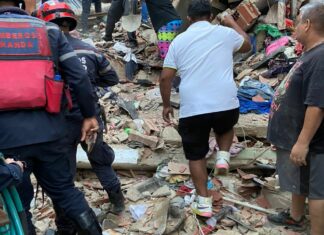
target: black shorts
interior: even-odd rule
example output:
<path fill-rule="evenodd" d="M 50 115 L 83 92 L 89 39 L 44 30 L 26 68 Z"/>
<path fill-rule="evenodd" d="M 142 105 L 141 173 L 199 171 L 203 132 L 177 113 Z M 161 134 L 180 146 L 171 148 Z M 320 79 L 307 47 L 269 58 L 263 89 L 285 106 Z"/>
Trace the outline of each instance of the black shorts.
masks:
<path fill-rule="evenodd" d="M 211 129 L 213 129 L 216 134 L 220 135 L 230 131 L 237 122 L 239 117 L 239 108 L 231 110 L 198 115 L 186 118 L 181 118 L 179 121 L 179 132 L 182 138 L 182 142 L 185 155 L 188 160 L 199 160 L 205 158 L 205 157 L 209 150 L 209 138 Z"/>

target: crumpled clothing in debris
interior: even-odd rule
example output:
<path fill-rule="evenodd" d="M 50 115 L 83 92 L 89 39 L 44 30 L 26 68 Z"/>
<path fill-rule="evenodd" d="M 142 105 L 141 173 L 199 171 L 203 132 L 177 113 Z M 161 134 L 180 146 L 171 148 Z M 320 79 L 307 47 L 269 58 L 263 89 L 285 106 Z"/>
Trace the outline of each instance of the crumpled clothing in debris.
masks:
<path fill-rule="evenodd" d="M 266 55 L 268 56 L 275 52 L 276 51 L 280 48 L 285 46 L 289 44 L 290 40 L 290 37 L 286 36 L 284 36 L 273 42 L 266 48 Z"/>
<path fill-rule="evenodd" d="M 261 24 L 259 25 L 258 25 L 255 31 L 255 35 L 256 34 L 261 31 L 266 31 L 270 36 L 274 38 L 278 38 L 282 36 L 282 35 L 278 28 L 272 25 L 268 24 Z"/>
<path fill-rule="evenodd" d="M 240 104 L 240 113 L 244 114 L 250 112 L 252 112 L 258 114 L 265 114 L 270 112 L 271 101 L 261 102 L 255 102 L 249 99 L 239 96 L 238 97 Z"/>
<path fill-rule="evenodd" d="M 271 67 L 270 69 L 263 73 L 262 72 L 262 77 L 267 78 L 274 78 L 278 75 L 281 74 L 288 73 L 292 67 L 294 63 L 287 63 L 285 62 L 281 64 L 276 64 Z"/>
<path fill-rule="evenodd" d="M 240 86 L 238 92 L 238 96 L 244 97 L 251 100 L 254 97 L 258 95 L 262 96 L 265 100 L 271 100 L 274 94 L 274 91 L 269 85 L 261 83 L 260 81 L 252 79 L 250 77 L 246 77 L 248 78 L 245 78 L 241 81 Z"/>

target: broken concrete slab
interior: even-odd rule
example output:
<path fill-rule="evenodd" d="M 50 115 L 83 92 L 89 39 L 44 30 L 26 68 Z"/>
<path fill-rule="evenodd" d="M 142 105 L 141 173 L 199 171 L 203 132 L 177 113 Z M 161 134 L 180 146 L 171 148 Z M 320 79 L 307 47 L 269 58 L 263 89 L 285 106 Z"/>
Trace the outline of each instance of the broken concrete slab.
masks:
<path fill-rule="evenodd" d="M 190 171 L 189 166 L 188 164 L 181 163 L 169 162 L 168 165 L 168 173 L 170 174 L 183 175 L 181 174 L 186 175 L 190 175 Z"/>
<path fill-rule="evenodd" d="M 263 188 L 261 192 L 261 193 L 270 205 L 271 208 L 278 209 L 288 209 L 291 204 L 291 193 L 279 191 L 274 191 Z"/>
<path fill-rule="evenodd" d="M 115 159 L 113 164 L 114 168 L 119 169 L 129 169 L 127 168 L 135 169 L 132 167 L 136 166 L 139 162 L 140 154 L 138 149 L 133 149 L 123 145 L 111 145 L 114 151 L 115 155 Z M 88 157 L 86 153 L 79 144 L 77 151 L 77 167 L 82 169 L 87 169 L 91 168 L 91 165 L 88 159 Z M 137 169 L 140 169 L 140 166 L 138 166 Z"/>
<path fill-rule="evenodd" d="M 121 143 L 125 142 L 128 138 L 128 134 L 125 132 L 123 131 L 118 134 L 114 136 L 119 140 L 120 144 Z"/>
<path fill-rule="evenodd" d="M 158 41 L 155 31 L 152 29 L 145 29 L 147 30 L 143 30 L 141 35 L 146 42 L 150 45 L 156 45 Z"/>
<path fill-rule="evenodd" d="M 154 193 L 153 191 L 152 197 L 164 197 L 169 196 L 171 195 L 171 191 L 169 187 L 170 186 L 165 185 L 155 191 Z"/>
<path fill-rule="evenodd" d="M 153 149 L 156 148 L 159 141 L 158 137 L 154 136 L 145 135 L 139 132 L 134 130 L 130 130 L 129 134 L 129 138 L 127 138 L 131 141 L 134 141 L 139 142 Z"/>
<path fill-rule="evenodd" d="M 268 122 L 268 115 L 260 115 L 249 113 L 251 114 L 241 114 L 238 122 L 234 127 L 235 132 L 238 137 L 244 137 L 248 136 L 260 138 L 266 138 L 267 136 Z"/>
<path fill-rule="evenodd" d="M 164 234 L 165 231 L 167 226 L 168 210 L 169 206 L 169 199 L 165 198 L 155 201 L 154 202 L 154 203 L 147 212 L 141 219 L 131 226 L 130 230 L 134 232 L 139 232 L 139 234 L 149 234 L 160 235 Z"/>
<path fill-rule="evenodd" d="M 158 179 L 154 177 L 152 178 L 150 178 L 144 181 L 134 185 L 127 190 L 126 197 L 127 198 L 132 201 L 135 202 L 141 199 L 145 198 L 145 196 L 150 196 L 157 190 L 163 186 L 162 182 Z M 145 194 L 149 193 L 148 194 L 148 195 Z"/>
<path fill-rule="evenodd" d="M 155 203 L 154 209 L 153 222 L 154 227 L 153 228 L 153 232 L 155 235 L 164 234 L 165 231 L 167 227 L 167 223 L 169 204 L 169 199 L 164 199 L 158 203 Z"/>
<path fill-rule="evenodd" d="M 236 231 L 226 230 L 220 229 L 215 233 L 213 234 L 216 235 L 241 235 L 241 233 Z"/>
<path fill-rule="evenodd" d="M 162 137 L 166 145 L 170 145 L 176 147 L 180 147 L 182 145 L 182 141 L 181 137 L 178 132 L 175 128 L 171 126 L 166 126 L 162 132 Z"/>

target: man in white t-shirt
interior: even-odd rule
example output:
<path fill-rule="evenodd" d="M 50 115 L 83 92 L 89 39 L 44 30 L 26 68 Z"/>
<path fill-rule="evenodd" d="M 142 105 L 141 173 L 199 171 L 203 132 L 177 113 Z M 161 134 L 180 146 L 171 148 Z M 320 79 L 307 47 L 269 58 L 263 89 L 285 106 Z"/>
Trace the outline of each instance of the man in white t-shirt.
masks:
<path fill-rule="evenodd" d="M 212 217 L 212 201 L 208 194 L 206 185 L 208 176 L 205 157 L 209 149 L 209 134 L 213 128 L 220 149 L 217 153 L 215 166 L 215 170 L 220 174 L 228 173 L 230 156 L 229 150 L 234 136 L 233 126 L 238 122 L 239 112 L 239 102 L 237 98 L 237 88 L 233 78 L 233 53 L 237 51 L 242 52 L 248 52 L 251 48 L 248 36 L 236 23 L 230 15 L 224 16 L 222 22 L 223 26 L 210 24 L 211 14 L 211 6 L 208 0 L 193 0 L 188 9 L 188 16 L 191 26 L 183 33 L 177 36 L 171 44 L 165 60 L 160 80 L 160 88 L 163 100 L 163 117 L 166 122 L 170 122 L 170 115 L 174 115 L 170 103 L 171 82 L 178 70 L 182 81 L 179 88 L 180 98 L 180 109 L 179 132 L 181 136 L 185 155 L 188 160 L 193 181 L 198 195 L 197 201 L 192 204 L 193 212 L 201 216 Z"/>

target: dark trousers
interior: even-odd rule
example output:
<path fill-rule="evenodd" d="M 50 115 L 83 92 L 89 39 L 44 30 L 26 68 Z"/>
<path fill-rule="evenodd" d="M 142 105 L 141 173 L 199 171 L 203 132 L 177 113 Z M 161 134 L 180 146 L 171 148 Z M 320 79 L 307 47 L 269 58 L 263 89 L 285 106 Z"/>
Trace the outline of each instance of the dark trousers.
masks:
<path fill-rule="evenodd" d="M 50 197 L 54 204 L 60 207 L 69 218 L 77 218 L 82 213 L 89 210 L 89 207 L 82 193 L 74 187 L 73 178 L 70 169 L 70 161 L 67 154 L 66 144 L 64 138 L 56 141 L 8 149 L 0 150 L 7 158 L 11 156 L 21 161 L 25 161 L 27 165 L 27 168 L 24 172 L 24 181 L 18 186 L 18 190 L 29 221 L 29 235 L 35 234 L 35 231 L 31 221 L 31 214 L 29 213 L 30 203 L 33 197 L 33 189 L 30 180 L 30 173 L 33 172 L 38 182 L 46 194 Z"/>
<path fill-rule="evenodd" d="M 103 141 L 103 127 L 104 126 L 100 125 L 100 131 L 98 134 L 96 142 L 90 154 L 87 155 L 93 170 L 97 176 L 100 182 L 104 189 L 108 192 L 117 192 L 120 188 L 120 182 L 115 172 L 112 167 L 113 162 L 115 157 L 113 149 Z M 76 173 L 76 157 L 77 147 L 80 142 L 82 122 L 73 120 L 68 120 L 67 124 L 68 128 L 68 133 L 66 141 L 66 145 L 68 152 L 71 167 L 70 171 L 74 177 Z M 56 224 L 59 230 L 62 231 L 68 230 L 71 231 L 74 224 L 66 217 L 64 212 L 54 202 L 54 206 L 56 213 Z M 87 152 L 87 147 L 85 143 L 81 143 L 82 148 Z"/>
<path fill-rule="evenodd" d="M 90 12 L 92 0 L 82 0 L 82 7 L 81 24 L 83 32 L 87 32 L 88 30 L 88 19 Z M 102 12 L 101 0 L 94 0 L 95 8 L 95 12 L 98 13 Z M 98 19 L 100 19 L 99 17 Z"/>
<path fill-rule="evenodd" d="M 103 141 L 103 126 L 101 123 L 100 127 L 100 131 L 98 133 L 96 142 L 92 150 L 88 156 L 89 161 L 101 184 L 105 190 L 110 191 L 116 192 L 120 187 L 120 183 L 118 178 L 115 172 L 112 167 L 113 162 L 115 157 L 113 149 Z M 82 122 L 70 120 L 68 120 L 68 130 L 67 141 L 66 145 L 68 149 L 68 153 L 70 161 L 72 175 L 74 176 L 76 173 L 76 157 L 77 147 L 80 142 Z M 87 152 L 87 146 L 85 143 L 81 143 L 82 148 Z M 99 123 L 102 122 L 98 119 Z"/>
<path fill-rule="evenodd" d="M 108 11 L 108 13 L 106 25 L 106 36 L 111 37 L 115 27 L 115 24 L 119 21 L 123 14 L 124 10 L 123 4 L 123 0 L 112 0 L 111 5 Z"/>
<path fill-rule="evenodd" d="M 106 37 L 111 38 L 112 38 L 112 34 L 114 30 L 115 26 L 115 24 L 119 21 L 122 16 L 124 11 L 123 0 L 112 0 L 111 5 L 108 11 L 108 13 L 106 25 Z M 134 32 L 128 32 L 128 35 L 129 41 L 136 41 L 136 33 Z"/>

